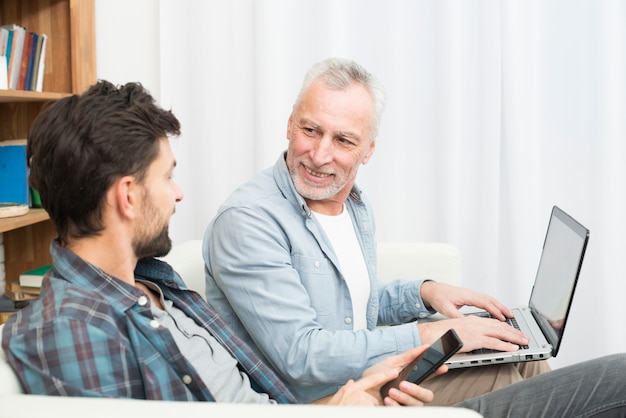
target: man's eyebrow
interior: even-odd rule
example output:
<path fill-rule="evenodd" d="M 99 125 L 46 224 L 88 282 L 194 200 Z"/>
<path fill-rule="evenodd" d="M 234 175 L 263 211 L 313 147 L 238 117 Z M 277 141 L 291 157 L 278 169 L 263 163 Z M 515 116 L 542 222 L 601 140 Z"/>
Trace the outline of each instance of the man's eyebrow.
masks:
<path fill-rule="evenodd" d="M 315 128 L 320 128 L 320 125 L 307 118 L 303 117 L 303 118 L 298 119 L 298 125 L 309 125 Z"/>
<path fill-rule="evenodd" d="M 335 137 L 343 137 L 355 139 L 360 139 L 361 137 L 360 135 L 354 132 L 348 131 L 339 131 L 334 134 Z M 298 125 L 307 125 L 313 128 L 317 129 L 321 129 L 322 127 L 318 124 L 309 119 L 303 117 L 298 120 Z"/>
<path fill-rule="evenodd" d="M 338 132 L 337 132 L 336 136 L 346 137 L 349 138 L 358 139 L 362 138 L 357 134 L 353 132 L 347 131 L 340 131 Z"/>

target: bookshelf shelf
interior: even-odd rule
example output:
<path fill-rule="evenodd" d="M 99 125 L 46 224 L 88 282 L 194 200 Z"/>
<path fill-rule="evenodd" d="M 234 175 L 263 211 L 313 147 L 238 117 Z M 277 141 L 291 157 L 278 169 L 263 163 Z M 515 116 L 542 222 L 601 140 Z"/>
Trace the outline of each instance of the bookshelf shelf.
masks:
<path fill-rule="evenodd" d="M 0 90 L 0 142 L 27 138 L 31 123 L 46 104 L 83 91 L 96 81 L 95 26 L 95 0 L 0 0 L 0 25 L 17 24 L 37 33 L 48 35 L 45 63 L 45 71 L 42 92 L 15 90 Z M 50 263 L 49 245 L 56 232 L 45 210 L 41 209 L 31 209 L 26 215 L 9 218 L 0 218 L 0 232 L 3 236 L 5 274 L 7 284 L 16 281 L 20 273 Z"/>
<path fill-rule="evenodd" d="M 39 222 L 45 221 L 49 219 L 47 212 L 43 209 L 30 209 L 28 213 L 24 215 L 20 216 L 5 218 L 0 218 L 0 233 L 10 231 Z"/>
<path fill-rule="evenodd" d="M 69 93 L 41 92 L 14 90 L 0 90 L 0 103 L 30 102 L 41 102 L 58 100 L 65 97 L 69 96 Z"/>

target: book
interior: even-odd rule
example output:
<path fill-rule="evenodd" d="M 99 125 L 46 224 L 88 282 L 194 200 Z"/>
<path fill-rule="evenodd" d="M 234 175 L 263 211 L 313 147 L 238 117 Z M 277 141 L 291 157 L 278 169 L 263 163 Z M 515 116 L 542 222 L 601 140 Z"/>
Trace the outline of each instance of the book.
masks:
<path fill-rule="evenodd" d="M 0 218 L 6 218 L 20 216 L 27 214 L 29 211 L 29 206 L 20 204 L 6 203 L 0 202 Z"/>
<path fill-rule="evenodd" d="M 9 88 L 15 90 L 17 86 L 19 75 L 26 31 L 24 27 L 14 24 L 9 25 L 4 25 L 12 34 L 12 40 L 9 60 L 8 73 L 8 80 Z"/>
<path fill-rule="evenodd" d="M 10 81 L 9 77 L 11 66 L 11 58 L 14 47 L 15 40 L 14 31 L 7 26 L 2 26 L 3 29 L 7 30 L 7 41 L 5 53 L 7 69 L 7 87 L 10 83 L 8 82 Z"/>
<path fill-rule="evenodd" d="M 5 295 L 11 299 L 15 301 L 33 300 L 38 298 L 40 293 L 40 287 L 32 287 L 22 286 L 16 282 L 11 282 L 6 284 Z"/>
<path fill-rule="evenodd" d="M 37 78 L 42 46 L 43 39 L 42 35 L 37 35 L 37 42 L 35 46 L 35 54 L 33 62 L 33 66 L 31 74 L 30 86 L 30 90 L 35 91 L 37 83 Z"/>
<path fill-rule="evenodd" d="M 11 140 L 9 141 L 0 141 L 0 202 L 5 203 L 10 203 L 30 206 L 30 192 L 28 182 L 28 170 L 26 158 L 26 140 Z"/>
<path fill-rule="evenodd" d="M 25 90 L 27 72 L 30 59 L 30 53 L 32 48 L 33 36 L 33 32 L 25 32 L 24 37 L 22 51 L 22 55 L 20 61 L 18 77 L 16 86 L 15 90 Z"/>
<path fill-rule="evenodd" d="M 30 304 L 30 300 L 25 300 L 15 301 L 3 294 L 0 297 L 0 311 L 5 312 L 14 312 L 27 306 Z"/>
<path fill-rule="evenodd" d="M 43 92 L 43 86 L 45 70 L 45 63 L 47 40 L 48 38 L 46 34 L 41 34 L 40 36 L 42 39 L 40 55 L 38 66 L 37 70 L 35 91 L 39 92 Z"/>
<path fill-rule="evenodd" d="M 7 90 L 8 88 L 8 84 L 7 63 L 6 56 L 2 55 L 0 55 L 0 90 Z"/>
<path fill-rule="evenodd" d="M 20 286 L 31 287 L 41 287 L 42 282 L 45 275 L 52 267 L 51 265 L 45 265 L 40 267 L 20 273 L 18 281 Z"/>
<path fill-rule="evenodd" d="M 0 56 L 6 56 L 6 51 L 8 40 L 9 31 L 6 27 L 0 26 Z"/>
<path fill-rule="evenodd" d="M 32 74 L 35 65 L 35 61 L 38 39 L 39 35 L 33 32 L 30 32 L 30 45 L 24 83 L 23 90 L 31 90 Z"/>

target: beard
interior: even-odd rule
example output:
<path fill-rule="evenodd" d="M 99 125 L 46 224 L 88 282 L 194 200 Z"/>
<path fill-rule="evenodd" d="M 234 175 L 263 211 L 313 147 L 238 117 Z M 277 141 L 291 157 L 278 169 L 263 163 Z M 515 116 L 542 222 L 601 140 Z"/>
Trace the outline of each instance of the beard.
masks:
<path fill-rule="evenodd" d="M 172 242 L 169 236 L 169 229 L 167 225 L 156 234 L 148 235 L 143 235 L 135 239 L 132 243 L 135 254 L 138 259 L 152 257 L 162 257 L 168 254 L 172 247 Z"/>
<path fill-rule="evenodd" d="M 318 201 L 332 198 L 334 196 L 342 190 L 345 184 L 339 184 L 336 182 L 326 186 L 313 185 L 305 181 L 296 174 L 292 173 L 292 179 L 296 190 L 303 198 L 314 201 Z"/>
<path fill-rule="evenodd" d="M 298 194 L 304 198 L 313 201 L 318 201 L 332 198 L 344 188 L 347 183 L 347 179 L 339 175 L 335 174 L 335 179 L 331 184 L 322 186 L 318 184 L 309 182 L 301 176 L 298 170 L 300 165 L 298 160 L 290 161 L 287 156 L 287 167 L 292 179 L 295 188 Z"/>
<path fill-rule="evenodd" d="M 138 259 L 152 257 L 162 257 L 168 254 L 172 247 L 172 242 L 169 236 L 169 216 L 164 216 L 163 211 L 159 211 L 154 203 L 149 197 L 148 191 L 144 190 L 144 200 L 145 204 L 142 217 L 145 222 L 134 238 L 132 244 L 135 254 Z"/>

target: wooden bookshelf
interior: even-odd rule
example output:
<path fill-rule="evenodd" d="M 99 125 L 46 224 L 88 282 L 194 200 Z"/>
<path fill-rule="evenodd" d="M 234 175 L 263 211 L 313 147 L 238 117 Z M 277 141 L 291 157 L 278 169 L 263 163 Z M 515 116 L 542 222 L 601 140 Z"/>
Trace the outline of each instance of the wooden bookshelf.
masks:
<path fill-rule="evenodd" d="M 41 109 L 50 103 L 73 94 L 81 93 L 96 81 L 95 20 L 95 0 L 0 0 L 0 24 L 18 24 L 30 31 L 47 34 L 48 38 L 43 88 L 43 92 L 11 90 L 0 90 L 0 141 L 27 138 L 30 126 Z M 32 209 L 25 215 L 17 217 L 0 219 L 0 231 L 3 235 L 3 242 L 5 253 L 5 270 L 7 283 L 16 281 L 20 272 L 50 263 L 49 248 L 50 240 L 57 234 L 44 209 Z"/>

